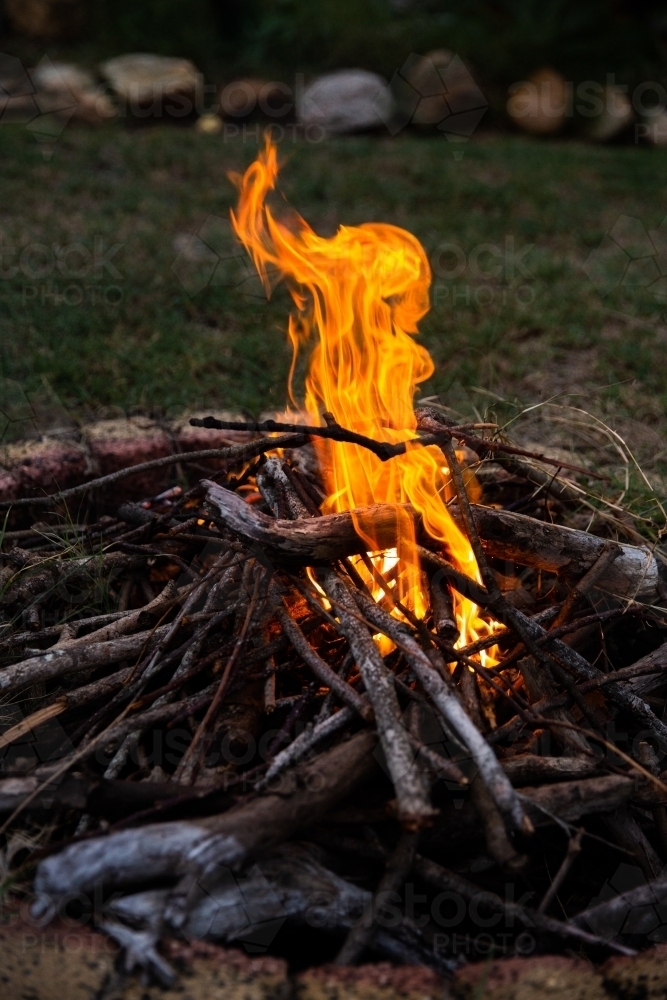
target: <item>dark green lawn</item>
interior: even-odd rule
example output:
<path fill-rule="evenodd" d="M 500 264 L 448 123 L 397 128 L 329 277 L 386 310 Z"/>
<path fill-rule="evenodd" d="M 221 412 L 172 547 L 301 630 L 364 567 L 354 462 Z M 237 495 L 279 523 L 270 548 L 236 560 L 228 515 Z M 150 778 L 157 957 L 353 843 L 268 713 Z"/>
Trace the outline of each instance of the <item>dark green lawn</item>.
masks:
<path fill-rule="evenodd" d="M 284 335 L 289 299 L 281 288 L 268 305 L 234 245 L 225 219 L 235 196 L 226 171 L 243 169 L 257 153 L 256 138 L 230 140 L 166 126 L 131 131 L 115 125 L 96 131 L 68 126 L 46 161 L 33 137 L 23 128 L 0 126 L 0 235 L 5 249 L 0 290 L 1 376 L 43 396 L 51 389 L 67 408 L 87 418 L 114 408 L 176 411 L 185 407 L 223 405 L 255 412 L 283 404 L 289 358 Z M 448 392 L 454 401 L 476 386 L 529 401 L 571 387 L 612 386 L 603 391 L 623 408 L 649 398 L 652 411 L 663 412 L 667 394 L 660 284 L 613 286 L 618 262 L 613 256 L 608 267 L 609 287 L 600 292 L 581 266 L 621 214 L 639 220 L 624 238 L 628 257 L 646 257 L 631 269 L 640 283 L 656 278 L 656 257 L 641 242 L 667 215 L 667 151 L 480 136 L 469 143 L 460 162 L 445 139 L 404 134 L 397 138 L 349 137 L 318 143 L 284 142 L 282 188 L 290 202 L 321 232 L 333 232 L 340 222 L 387 221 L 413 230 L 433 256 L 433 308 L 423 323 L 423 336 L 438 366 L 427 392 Z M 187 242 L 207 222 L 204 244 Z M 5 397 L 19 392 L 5 381 Z"/>

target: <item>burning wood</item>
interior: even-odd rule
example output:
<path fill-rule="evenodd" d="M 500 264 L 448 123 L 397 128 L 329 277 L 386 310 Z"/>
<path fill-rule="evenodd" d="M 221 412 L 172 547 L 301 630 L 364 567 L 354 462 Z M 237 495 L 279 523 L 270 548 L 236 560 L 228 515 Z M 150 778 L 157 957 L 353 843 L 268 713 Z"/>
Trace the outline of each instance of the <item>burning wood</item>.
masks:
<path fill-rule="evenodd" d="M 656 552 L 560 524 L 579 501 L 578 488 L 556 479 L 558 504 L 530 516 L 508 509 L 555 480 L 526 461 L 537 456 L 498 438 L 493 427 L 442 422 L 436 409 L 412 410 L 413 391 L 433 367 L 412 336 L 427 304 L 428 270 L 417 240 L 392 226 L 364 226 L 321 240 L 302 220 L 284 227 L 265 205 L 277 171 L 271 148 L 244 176 L 234 225 L 265 278 L 273 268 L 288 279 L 299 312 L 289 327 L 295 351 L 311 332 L 317 336 L 299 421 L 224 424 L 249 439 L 225 449 L 196 452 L 221 463 L 211 477 L 79 523 L 65 521 L 68 501 L 114 488 L 137 467 L 45 497 L 22 498 L 20 510 L 33 504 L 50 520 L 3 534 L 0 692 L 6 700 L 0 799 L 8 874 L 16 836 L 31 844 L 30 866 L 10 872 L 15 892 L 37 891 L 32 918 L 44 922 L 73 898 L 99 898 L 94 919 L 137 961 L 167 983 L 172 975 L 158 948 L 161 935 L 251 941 L 274 920 L 310 924 L 328 958 L 346 964 L 368 954 L 451 969 L 457 957 L 442 927 L 510 942 L 529 932 L 533 949 L 584 948 L 592 958 L 644 946 L 656 925 L 639 921 L 608 934 L 602 928 L 626 906 L 663 905 L 667 790 L 659 766 L 666 747 L 667 636 Z M 623 904 L 594 903 L 621 865 L 632 865 L 646 885 L 622 893 Z M 470 463 L 511 462 L 512 477 L 498 478 L 491 507 Z M 407 881 L 423 912 L 389 912 Z M 521 903 L 506 894 L 507 878 L 515 881 Z M 454 904 L 455 916 L 442 912 L 443 893 Z"/>

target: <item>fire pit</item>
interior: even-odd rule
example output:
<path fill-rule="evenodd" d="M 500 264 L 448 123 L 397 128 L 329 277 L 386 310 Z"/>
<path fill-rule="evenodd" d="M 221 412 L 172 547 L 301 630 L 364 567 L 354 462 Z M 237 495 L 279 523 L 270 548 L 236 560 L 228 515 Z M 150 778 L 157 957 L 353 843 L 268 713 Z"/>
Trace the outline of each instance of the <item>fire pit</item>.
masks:
<path fill-rule="evenodd" d="M 428 305 L 429 272 L 423 249 L 412 235 L 387 224 L 342 227 L 332 239 L 320 238 L 298 217 L 282 223 L 266 204 L 277 177 L 276 151 L 270 145 L 243 177 L 233 224 L 267 286 L 286 280 L 297 308 L 288 325 L 295 358 L 314 339 L 302 404 L 290 379 L 291 410 L 281 418 L 256 422 L 194 417 L 192 427 L 236 435 L 235 443 L 166 455 L 49 494 L 2 501 L 4 511 L 43 519 L 4 533 L 0 689 L 5 705 L 0 796 L 5 871 L 15 897 L 34 891 L 29 918 L 41 926 L 67 917 L 101 929 L 122 947 L 128 974 L 137 966 L 167 985 L 173 981 L 173 940 L 235 942 L 254 954 L 269 951 L 302 967 L 329 961 L 343 967 L 373 956 L 400 965 L 427 965 L 444 976 L 477 957 L 575 951 L 597 962 L 666 940 L 667 785 L 660 774 L 667 734 L 664 720 L 667 654 L 659 551 L 644 543 L 635 525 L 611 520 L 600 536 L 566 524 L 602 472 L 513 444 L 495 422 L 458 422 L 441 402 L 413 403 L 434 365 L 414 336 Z M 100 515 L 106 491 L 156 468 L 194 469 L 205 460 L 206 476 Z M 76 516 L 85 497 L 89 518 Z"/>

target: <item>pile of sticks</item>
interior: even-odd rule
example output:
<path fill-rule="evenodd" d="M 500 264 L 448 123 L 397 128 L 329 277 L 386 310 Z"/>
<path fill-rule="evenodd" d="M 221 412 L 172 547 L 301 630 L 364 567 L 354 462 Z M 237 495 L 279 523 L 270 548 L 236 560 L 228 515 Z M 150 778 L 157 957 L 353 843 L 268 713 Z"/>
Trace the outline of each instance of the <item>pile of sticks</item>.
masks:
<path fill-rule="evenodd" d="M 213 939 L 290 952 L 283 926 L 306 926 L 315 955 L 346 965 L 375 955 L 450 971 L 461 959 L 496 953 L 576 949 L 596 958 L 639 949 L 660 938 L 667 895 L 667 784 L 659 773 L 666 746 L 667 631 L 659 566 L 650 548 L 576 530 L 560 524 L 578 501 L 577 489 L 543 468 L 551 461 L 444 419 L 438 409 L 418 410 L 421 444 L 440 447 L 452 481 L 451 512 L 472 544 L 482 582 L 466 577 L 427 533 L 412 510 L 429 610 L 420 620 L 399 602 L 391 575 L 381 576 L 354 525 L 368 524 L 382 549 L 396 546 L 397 508 L 382 506 L 325 516 L 312 436 L 369 448 L 387 462 L 403 447 L 370 441 L 325 419 L 326 427 L 224 423 L 249 439 L 219 452 L 220 472 L 188 489 L 180 486 L 82 525 L 71 518 L 74 503 L 138 468 L 59 493 L 15 502 L 41 521 L 4 533 L 1 552 L 0 818 L 6 881 L 14 895 L 36 892 L 30 918 L 43 925 L 58 915 L 92 921 L 122 945 L 128 969 L 140 964 L 166 984 L 174 977 L 158 946 L 165 935 Z M 472 599 L 497 626 L 493 635 L 461 647 L 453 609 L 453 593 Z M 472 467 L 483 485 L 485 504 L 471 504 L 464 477 Z M 496 666 L 483 666 L 479 654 L 494 645 Z"/>

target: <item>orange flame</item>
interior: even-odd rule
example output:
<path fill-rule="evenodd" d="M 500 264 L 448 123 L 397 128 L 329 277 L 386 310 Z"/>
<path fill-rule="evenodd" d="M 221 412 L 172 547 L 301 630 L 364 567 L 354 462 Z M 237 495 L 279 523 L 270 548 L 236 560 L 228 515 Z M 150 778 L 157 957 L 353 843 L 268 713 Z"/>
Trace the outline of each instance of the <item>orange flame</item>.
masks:
<path fill-rule="evenodd" d="M 424 249 L 413 234 L 390 224 L 368 223 L 355 227 L 341 226 L 333 238 L 319 237 L 302 217 L 292 216 L 288 224 L 277 220 L 265 200 L 275 187 L 278 172 L 276 147 L 268 141 L 265 150 L 238 181 L 240 188 L 239 205 L 231 214 L 233 228 L 251 256 L 269 294 L 273 277 L 285 277 L 297 311 L 289 319 L 288 333 L 294 350 L 289 383 L 290 399 L 295 403 L 292 384 L 299 348 L 314 334 L 318 338 L 311 355 L 305 386 L 305 415 L 310 423 L 319 423 L 321 411 L 329 411 L 341 425 L 378 440 L 401 441 L 415 434 L 414 398 L 417 386 L 431 376 L 435 368 L 428 351 L 414 340 L 418 322 L 429 309 L 430 269 Z M 407 453 L 385 463 L 360 446 L 318 440 L 316 444 L 328 491 L 326 511 L 345 511 L 375 503 L 412 504 L 421 515 L 428 534 L 442 542 L 451 560 L 468 575 L 479 580 L 479 573 L 470 544 L 451 517 L 444 502 L 452 493 L 441 451 L 435 447 L 409 447 Z M 379 572 L 395 571 L 394 596 L 421 617 L 427 608 L 415 542 L 413 519 L 398 506 L 398 550 L 373 556 Z M 463 644 L 489 632 L 490 626 L 479 617 L 477 607 L 467 599 L 457 598 L 456 614 Z M 367 541 L 369 552 L 378 553 L 379 544 L 356 522 L 357 531 Z M 361 562 L 356 567 L 378 597 L 382 594 Z"/>

